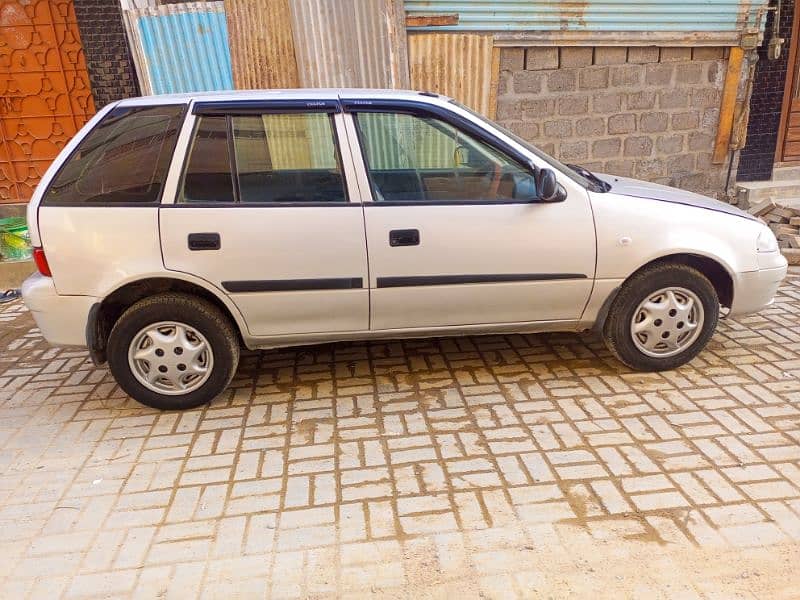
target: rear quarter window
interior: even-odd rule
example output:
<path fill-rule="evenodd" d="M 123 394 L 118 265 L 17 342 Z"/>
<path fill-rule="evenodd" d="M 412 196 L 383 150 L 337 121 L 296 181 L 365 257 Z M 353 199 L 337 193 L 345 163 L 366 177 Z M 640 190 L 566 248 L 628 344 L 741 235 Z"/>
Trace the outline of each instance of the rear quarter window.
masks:
<path fill-rule="evenodd" d="M 43 198 L 43 205 L 153 204 L 160 200 L 161 192 L 175 147 L 179 128 L 185 111 L 186 105 L 167 105 L 140 107 L 118 107 L 109 112 L 81 142 L 55 176 Z"/>

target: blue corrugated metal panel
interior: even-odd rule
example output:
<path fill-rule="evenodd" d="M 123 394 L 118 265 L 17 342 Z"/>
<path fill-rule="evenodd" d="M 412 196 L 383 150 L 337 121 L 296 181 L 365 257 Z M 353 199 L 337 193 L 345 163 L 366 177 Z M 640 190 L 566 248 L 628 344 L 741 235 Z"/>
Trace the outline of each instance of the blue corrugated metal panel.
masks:
<path fill-rule="evenodd" d="M 225 13 L 218 10 L 195 9 L 187 12 L 171 12 L 167 14 L 148 14 L 140 16 L 137 21 L 143 53 L 151 88 L 154 94 L 234 89 Z"/>
<path fill-rule="evenodd" d="M 716 32 L 740 31 L 757 24 L 758 11 L 767 5 L 768 0 L 591 0 L 583 1 L 533 0 L 406 0 L 405 5 L 409 16 L 443 15 L 458 15 L 458 24 L 450 26 L 409 28 L 416 30 L 445 31 L 596 31 L 600 32 L 619 31 Z"/>

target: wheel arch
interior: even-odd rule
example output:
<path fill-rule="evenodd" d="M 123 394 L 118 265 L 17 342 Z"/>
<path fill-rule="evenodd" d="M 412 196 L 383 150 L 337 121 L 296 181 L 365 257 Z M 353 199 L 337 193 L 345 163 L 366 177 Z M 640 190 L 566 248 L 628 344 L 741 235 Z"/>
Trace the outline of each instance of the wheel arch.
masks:
<path fill-rule="evenodd" d="M 692 252 L 681 252 L 661 256 L 653 259 L 643 264 L 625 278 L 622 284 L 611 292 L 602 305 L 595 323 L 595 329 L 601 332 L 604 325 L 610 309 L 622 286 L 634 276 L 644 270 L 660 264 L 681 264 L 694 268 L 704 275 L 710 281 L 716 292 L 723 307 L 730 309 L 733 303 L 734 291 L 734 279 L 729 269 L 718 259 L 705 255 Z"/>
<path fill-rule="evenodd" d="M 245 346 L 244 337 L 246 325 L 241 314 L 232 302 L 198 282 L 183 278 L 163 274 L 159 274 L 126 282 L 108 293 L 101 301 L 93 305 L 90 311 L 86 329 L 86 338 L 91 358 L 95 364 L 103 364 L 107 361 L 106 351 L 107 343 L 112 327 L 126 309 L 141 299 L 157 294 L 168 292 L 183 292 L 203 299 L 215 306 L 228 318 L 237 332 L 240 344 Z"/>

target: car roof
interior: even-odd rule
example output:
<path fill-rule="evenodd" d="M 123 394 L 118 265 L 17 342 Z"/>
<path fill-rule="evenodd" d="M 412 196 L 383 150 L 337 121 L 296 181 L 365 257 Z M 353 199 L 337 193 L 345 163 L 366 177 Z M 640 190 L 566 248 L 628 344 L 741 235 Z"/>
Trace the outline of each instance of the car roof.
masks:
<path fill-rule="evenodd" d="M 351 98 L 377 98 L 407 100 L 437 99 L 446 101 L 450 98 L 433 93 L 407 90 L 373 89 L 367 88 L 299 88 L 295 89 L 270 89 L 199 92 L 134 97 L 119 101 L 119 105 L 126 106 L 185 103 L 197 100 L 207 101 L 264 100 L 274 99 L 283 100 L 301 99 L 306 100 L 330 100 L 342 97 Z"/>

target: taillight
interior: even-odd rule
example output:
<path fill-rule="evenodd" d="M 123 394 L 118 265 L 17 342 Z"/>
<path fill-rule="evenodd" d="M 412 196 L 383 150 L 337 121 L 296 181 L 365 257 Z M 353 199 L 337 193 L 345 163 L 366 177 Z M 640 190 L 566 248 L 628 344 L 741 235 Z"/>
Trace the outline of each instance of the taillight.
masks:
<path fill-rule="evenodd" d="M 33 258 L 38 270 L 41 275 L 48 277 L 52 276 L 50 268 L 46 257 L 43 248 L 39 247 L 33 247 Z"/>

